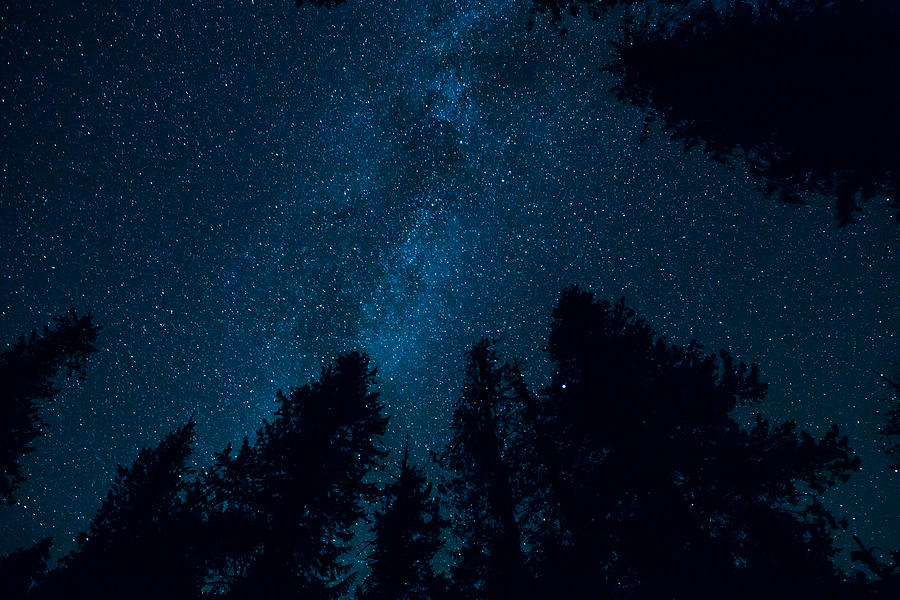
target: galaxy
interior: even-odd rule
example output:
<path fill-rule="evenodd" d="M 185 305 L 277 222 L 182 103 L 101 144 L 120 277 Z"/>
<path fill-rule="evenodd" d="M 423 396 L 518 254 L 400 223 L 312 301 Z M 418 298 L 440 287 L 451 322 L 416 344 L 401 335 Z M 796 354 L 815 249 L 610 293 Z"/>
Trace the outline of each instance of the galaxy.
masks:
<path fill-rule="evenodd" d="M 899 483 L 877 433 L 889 399 L 884 379 L 900 356 L 900 239 L 887 207 L 873 200 L 851 225 L 839 227 L 827 203 L 783 204 L 765 194 L 743 164 L 713 162 L 699 149 L 687 150 L 638 108 L 618 101 L 607 66 L 619 23 L 616 15 L 566 21 L 567 34 L 521 1 L 349 1 L 331 9 L 253 0 L 229 3 L 9 4 L 0 9 L 0 146 L 0 339 L 4 344 L 72 309 L 92 313 L 101 330 L 84 381 L 65 380 L 59 396 L 41 410 L 45 431 L 23 463 L 28 474 L 14 506 L 0 507 L 0 554 L 52 535 L 56 557 L 72 549 L 122 465 L 193 417 L 197 423 L 195 465 L 206 465 L 217 450 L 252 433 L 275 412 L 275 392 L 306 384 L 339 353 L 357 348 L 371 355 L 389 422 L 387 440 L 409 440 L 411 455 L 421 460 L 447 443 L 451 404 L 459 397 L 466 351 L 482 337 L 494 338 L 503 360 L 519 359 L 525 378 L 535 390 L 549 384 L 550 365 L 544 350 L 552 312 L 562 290 L 574 283 L 612 301 L 622 298 L 673 344 L 696 340 L 712 353 L 723 347 L 740 360 L 757 363 L 770 391 L 762 411 L 822 435 L 836 422 L 862 460 L 862 470 L 827 494 L 829 507 L 873 543 L 890 547 L 898 535 Z"/>

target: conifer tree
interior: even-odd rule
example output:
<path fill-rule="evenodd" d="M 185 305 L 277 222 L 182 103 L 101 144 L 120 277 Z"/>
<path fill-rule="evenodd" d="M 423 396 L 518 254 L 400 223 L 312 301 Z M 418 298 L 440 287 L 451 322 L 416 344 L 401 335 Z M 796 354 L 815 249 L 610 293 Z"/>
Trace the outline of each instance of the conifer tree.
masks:
<path fill-rule="evenodd" d="M 526 558 L 522 549 L 523 537 L 517 515 L 519 501 L 514 492 L 515 472 L 510 460 L 509 437 L 515 434 L 507 417 L 518 409 L 512 401 L 515 397 L 506 375 L 507 369 L 497 365 L 497 358 L 489 340 L 481 340 L 468 354 L 462 395 L 455 408 L 452 424 L 452 437 L 440 461 L 452 473 L 448 488 L 455 511 L 456 533 L 462 542 L 456 564 L 452 568 L 452 575 L 457 593 L 467 598 L 524 598 L 532 589 Z"/>
<path fill-rule="evenodd" d="M 9 600 L 24 600 L 29 597 L 32 590 L 43 581 L 46 574 L 46 564 L 52 544 L 52 538 L 45 538 L 29 548 L 22 548 L 0 559 L 0 597 Z"/>
<path fill-rule="evenodd" d="M 538 416 L 534 421 L 546 471 L 547 516 L 560 530 L 555 551 L 546 556 L 540 569 L 546 584 L 565 596 L 658 597 L 794 597 L 798 594 L 827 595 L 835 590 L 841 578 L 829 558 L 834 554 L 832 528 L 838 525 L 818 499 L 827 487 L 846 477 L 859 466 L 835 428 L 819 441 L 790 423 L 773 426 L 760 417 L 747 429 L 732 419 L 732 410 L 762 400 L 766 389 L 755 366 L 736 365 L 728 354 L 706 355 L 695 342 L 685 347 L 669 345 L 622 303 L 596 302 L 591 294 L 572 288 L 564 293 L 555 312 L 547 350 L 556 365 L 550 387 L 542 395 Z"/>
<path fill-rule="evenodd" d="M 871 585 L 880 598 L 892 598 L 900 596 L 900 550 L 892 550 L 879 557 L 879 548 L 867 545 L 855 534 L 853 537 L 856 548 L 851 554 L 851 558 L 855 561 L 865 565 L 875 578 Z M 884 451 L 887 456 L 895 460 L 900 456 L 900 378 L 883 376 L 889 392 L 892 396 L 881 430 L 885 442 Z M 895 463 L 890 466 L 896 472 L 900 471 L 900 463 Z"/>
<path fill-rule="evenodd" d="M 203 561 L 196 543 L 200 538 L 200 515 L 189 484 L 190 469 L 188 465 L 195 424 L 191 422 L 170 434 L 154 449 L 142 449 L 130 467 L 119 467 L 113 486 L 86 532 L 80 534 L 77 549 L 64 559 L 64 566 L 54 571 L 38 592 L 37 598 L 73 597 L 103 599 L 135 598 L 148 600 L 161 598 L 188 599 L 198 595 L 203 574 Z"/>
<path fill-rule="evenodd" d="M 364 503 L 376 499 L 377 489 L 366 477 L 384 455 L 379 440 L 387 425 L 377 393 L 370 389 L 376 372 L 370 369 L 368 357 L 355 352 L 339 357 L 336 364 L 323 370 L 319 381 L 277 396 L 278 406 L 275 420 L 262 426 L 253 445 L 246 441 L 236 456 L 223 452 L 207 485 L 211 499 L 209 524 L 222 542 L 223 554 L 213 561 L 218 568 L 211 578 L 231 598 L 333 598 L 347 592 L 353 581 L 351 567 L 341 562 L 353 536 L 352 526 L 365 514 Z"/>
<path fill-rule="evenodd" d="M 404 452 L 399 474 L 385 491 L 384 508 L 375 516 L 374 533 L 374 549 L 368 561 L 372 571 L 358 593 L 359 600 L 429 600 L 439 597 L 447 585 L 447 580 L 435 574 L 433 563 L 436 555 L 443 545 L 443 531 L 448 521 L 441 516 L 439 503 L 432 495 L 432 484 L 428 483 L 420 470 L 408 462 L 408 449 Z"/>
<path fill-rule="evenodd" d="M 791 202 L 803 202 L 817 193 L 834 200 L 835 216 L 841 226 L 852 222 L 866 200 L 883 197 L 893 200 L 895 220 L 900 218 L 896 198 L 900 152 L 895 141 L 900 133 L 895 107 L 900 101 L 900 87 L 895 84 L 896 57 L 900 49 L 895 32 L 900 24 L 900 5 L 893 0 L 842 0 L 785 2 L 781 0 L 763 0 L 726 2 L 724 11 L 714 2 L 695 3 L 693 10 L 674 19 L 627 21 L 610 70 L 620 77 L 616 90 L 620 99 L 648 110 L 648 120 L 659 118 L 673 136 L 689 147 L 700 146 L 716 161 L 742 160 L 767 191 Z"/>
<path fill-rule="evenodd" d="M 900 457 L 900 368 L 898 368 L 898 377 L 892 377 L 884 376 L 889 392 L 894 396 L 891 400 L 881 432 L 885 439 L 885 452 L 888 456 L 895 457 Z M 894 469 L 900 469 L 900 464 L 897 464 Z M 900 367 L 900 363 L 896 366 Z"/>
<path fill-rule="evenodd" d="M 94 344 L 100 327 L 93 324 L 91 315 L 78 316 L 74 311 L 69 315 L 58 318 L 39 335 L 35 329 L 29 336 L 22 335 L 16 343 L 0 354 L 0 504 L 13 504 L 15 491 L 25 478 L 18 460 L 35 449 L 31 444 L 41 432 L 42 422 L 37 414 L 41 402 L 50 400 L 60 392 L 55 383 L 55 377 L 61 369 L 66 368 L 69 375 L 84 376 L 87 356 L 96 351 Z"/>

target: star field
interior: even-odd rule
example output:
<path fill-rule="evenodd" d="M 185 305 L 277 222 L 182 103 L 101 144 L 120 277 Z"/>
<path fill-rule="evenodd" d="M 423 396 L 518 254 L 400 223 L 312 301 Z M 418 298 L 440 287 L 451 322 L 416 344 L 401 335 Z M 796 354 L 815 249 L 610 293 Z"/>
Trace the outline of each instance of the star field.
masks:
<path fill-rule="evenodd" d="M 837 229 L 828 208 L 780 205 L 760 193 L 744 170 L 710 162 L 698 151 L 687 152 L 652 125 L 643 139 L 643 114 L 615 100 L 612 77 L 601 71 L 617 21 L 573 21 L 565 38 L 541 20 L 529 31 L 527 2 L 374 2 L 355 0 L 330 11 L 274 3 L 130 5 L 0 9 L 0 124 L 0 339 L 7 341 L 71 308 L 93 312 L 103 328 L 85 382 L 66 383 L 62 394 L 40 413 L 49 426 L 26 463 L 30 478 L 19 494 L 21 505 L 0 511 L 0 553 L 50 534 L 63 552 L 90 518 L 121 464 L 194 415 L 198 423 L 198 465 L 227 443 L 251 434 L 274 409 L 275 391 L 306 382 L 338 352 L 356 347 L 372 354 L 395 440 L 408 434 L 417 456 L 441 447 L 466 348 L 483 336 L 496 337 L 504 358 L 518 357 L 535 388 L 544 384 L 548 368 L 542 351 L 553 305 L 562 289 L 574 282 L 612 300 L 622 297 L 672 342 L 700 341 L 710 352 L 725 347 L 741 360 L 759 363 L 771 390 L 763 411 L 821 433 L 838 422 L 863 460 L 863 471 L 832 493 L 834 505 L 851 517 L 851 530 L 887 547 L 897 540 L 898 481 L 879 451 L 877 410 L 888 397 L 880 377 L 900 355 L 896 301 L 900 284 L 897 230 L 874 201 L 856 225 Z"/>

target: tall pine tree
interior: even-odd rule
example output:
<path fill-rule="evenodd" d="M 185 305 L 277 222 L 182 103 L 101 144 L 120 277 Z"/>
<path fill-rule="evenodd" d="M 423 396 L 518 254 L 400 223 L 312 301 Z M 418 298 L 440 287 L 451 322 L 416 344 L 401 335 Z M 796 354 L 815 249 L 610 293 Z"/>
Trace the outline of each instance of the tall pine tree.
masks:
<path fill-rule="evenodd" d="M 886 553 L 873 546 L 868 546 L 855 534 L 853 538 L 857 548 L 851 554 L 852 559 L 864 565 L 875 577 L 872 586 L 880 598 L 893 598 L 900 597 L 900 550 L 892 550 Z M 895 461 L 900 457 L 900 376 L 891 377 L 883 376 L 891 395 L 890 402 L 881 430 L 885 442 L 884 449 L 885 454 Z M 900 472 L 900 463 L 895 462 L 890 466 L 896 472 Z M 900 363 L 894 366 L 900 367 Z"/>
<path fill-rule="evenodd" d="M 508 369 L 497 364 L 496 354 L 488 340 L 482 340 L 468 353 L 463 392 L 455 407 L 452 424 L 452 438 L 441 458 L 441 462 L 452 473 L 448 488 L 455 513 L 456 535 L 461 541 L 457 563 L 451 569 L 457 594 L 469 598 L 524 598 L 532 590 L 531 578 L 523 548 L 523 539 L 517 514 L 520 502 L 514 490 L 515 470 L 511 462 L 510 436 L 515 435 L 512 416 L 517 410 L 514 391 L 507 376 Z"/>
<path fill-rule="evenodd" d="M 160 598 L 189 599 L 198 596 L 203 575 L 203 560 L 197 541 L 201 539 L 201 522 L 196 499 L 191 493 L 189 459 L 195 423 L 191 421 L 168 436 L 154 449 L 142 449 L 132 466 L 120 467 L 113 486 L 87 531 L 79 536 L 77 549 L 64 559 L 62 567 L 54 571 L 37 593 L 38 598 L 70 597 L 104 599 L 134 598 L 147 600 Z"/>
<path fill-rule="evenodd" d="M 819 441 L 789 423 L 772 426 L 760 417 L 748 428 L 733 420 L 733 409 L 762 400 L 766 389 L 755 366 L 736 365 L 729 355 L 706 355 L 694 342 L 686 347 L 669 345 L 622 303 L 596 302 L 591 294 L 572 288 L 564 293 L 555 312 L 547 349 L 555 364 L 551 385 L 543 394 L 533 425 L 545 470 L 546 516 L 560 531 L 554 550 L 546 555 L 540 571 L 546 584 L 559 595 L 629 597 L 796 597 L 797 593 L 824 597 L 836 589 L 840 579 L 831 561 L 834 520 L 818 500 L 827 487 L 848 477 L 858 464 L 835 428 Z"/>
<path fill-rule="evenodd" d="M 359 600 L 428 600 L 440 597 L 447 586 L 447 581 L 435 573 L 433 562 L 436 554 L 443 546 L 443 531 L 448 522 L 440 515 L 440 505 L 432 495 L 432 484 L 427 482 L 421 471 L 408 461 L 408 448 L 404 453 L 398 477 L 385 489 L 384 508 L 375 516 L 374 533 L 374 549 L 369 558 L 371 573 L 358 593 Z"/>
<path fill-rule="evenodd" d="M 224 552 L 213 561 L 217 568 L 210 580 L 217 591 L 226 592 L 230 598 L 334 598 L 346 592 L 352 583 L 351 567 L 342 561 L 353 536 L 352 527 L 365 515 L 365 503 L 377 498 L 377 489 L 367 476 L 384 455 L 379 442 L 387 424 L 377 394 L 371 388 L 375 373 L 365 355 L 352 353 L 339 357 L 336 364 L 323 370 L 319 381 L 277 396 L 278 406 L 275 420 L 259 429 L 255 443 L 245 442 L 236 456 L 224 452 L 207 484 L 212 501 L 209 508 L 211 529 L 218 532 Z"/>
<path fill-rule="evenodd" d="M 47 562 L 52 544 L 52 538 L 45 538 L 29 548 L 21 548 L 4 557 L 0 558 L 0 597 L 9 600 L 24 600 L 30 597 L 32 590 L 43 581 L 46 574 Z"/>

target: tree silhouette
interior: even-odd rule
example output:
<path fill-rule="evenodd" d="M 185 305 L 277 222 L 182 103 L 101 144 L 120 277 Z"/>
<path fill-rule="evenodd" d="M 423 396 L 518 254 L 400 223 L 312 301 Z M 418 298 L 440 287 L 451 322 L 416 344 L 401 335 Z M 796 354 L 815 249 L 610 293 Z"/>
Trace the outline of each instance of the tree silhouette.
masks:
<path fill-rule="evenodd" d="M 864 201 L 880 195 L 896 198 L 900 159 L 900 123 L 895 108 L 900 102 L 900 90 L 895 77 L 900 6 L 891 0 L 845 0 L 794 2 L 767 0 L 758 3 L 734 2 L 724 16 L 710 3 L 704 3 L 685 18 L 658 24 L 627 22 L 610 70 L 620 77 L 616 90 L 621 99 L 648 110 L 650 118 L 661 118 L 674 137 L 683 140 L 688 147 L 701 144 L 714 159 L 722 161 L 738 157 L 746 162 L 767 191 L 789 201 L 800 202 L 807 193 L 821 193 L 834 199 L 837 221 L 842 225 L 851 222 Z"/>
<path fill-rule="evenodd" d="M 881 598 L 894 598 L 900 596 L 900 551 L 891 551 L 889 561 L 879 556 L 878 547 L 866 546 L 858 536 L 854 535 L 853 539 L 858 549 L 851 552 L 851 558 L 867 567 L 871 573 L 875 575 L 876 580 L 873 586 Z M 896 458 L 900 453 L 900 409 L 900 378 L 883 376 L 885 381 L 892 395 L 891 402 L 885 417 L 881 432 L 885 439 L 884 451 L 890 458 Z M 900 464 L 890 465 L 894 471 L 900 471 Z"/>
<path fill-rule="evenodd" d="M 893 457 L 900 456 L 900 377 L 893 378 L 885 376 L 884 379 L 889 389 L 893 395 L 892 401 L 886 415 L 885 422 L 881 429 L 881 433 L 885 438 L 886 443 L 885 447 L 885 451 L 888 455 Z M 897 464 L 894 469 L 900 469 L 900 464 Z M 900 373 L 900 367 L 897 372 Z"/>
<path fill-rule="evenodd" d="M 838 525 L 818 500 L 822 492 L 859 466 L 835 428 L 818 442 L 791 422 L 772 427 L 758 415 L 753 426 L 743 429 L 730 415 L 734 409 L 763 399 L 766 389 L 755 366 L 736 365 L 726 352 L 717 357 L 704 354 L 698 345 L 670 346 L 623 304 L 597 303 L 591 294 L 572 288 L 564 293 L 555 312 L 547 350 L 556 366 L 550 387 L 541 395 L 534 426 L 545 469 L 547 495 L 553 501 L 543 514 L 560 532 L 539 570 L 547 586 L 561 596 L 660 597 L 794 597 L 801 593 L 826 598 L 841 582 L 832 563 L 832 528 Z"/>
<path fill-rule="evenodd" d="M 203 574 L 203 561 L 197 546 L 200 535 L 200 517 L 188 478 L 190 471 L 188 463 L 195 424 L 191 421 L 168 436 L 154 449 L 143 449 L 130 467 L 119 467 L 114 484 L 86 533 L 79 536 L 77 549 L 64 559 L 64 566 L 53 572 L 37 594 L 39 598 L 73 597 L 103 599 L 124 598 L 195 598 L 199 592 Z"/>
<path fill-rule="evenodd" d="M 374 527 L 374 549 L 368 560 L 372 572 L 356 596 L 361 600 L 424 600 L 437 598 L 447 586 L 447 580 L 435 574 L 433 563 L 436 553 L 443 547 L 443 531 L 448 522 L 441 516 L 439 503 L 432 495 L 432 485 L 428 483 L 419 469 L 409 463 L 407 449 L 400 465 L 400 473 L 385 491 L 385 503 L 383 509 L 376 515 Z"/>
<path fill-rule="evenodd" d="M 23 600 L 29 597 L 31 590 L 42 581 L 46 574 L 46 563 L 52 543 L 51 538 L 44 538 L 32 547 L 26 549 L 22 548 L 0 559 L 0 597 L 10 600 Z"/>
<path fill-rule="evenodd" d="M 210 500 L 210 526 L 225 551 L 213 560 L 215 589 L 229 594 L 229 598 L 331 598 L 346 592 L 352 583 L 351 567 L 340 561 L 350 546 L 353 525 L 365 515 L 364 502 L 377 498 L 376 486 L 365 477 L 385 454 L 378 442 L 387 425 L 376 393 L 370 390 L 375 373 L 365 355 L 353 353 L 339 357 L 335 366 L 324 369 L 319 381 L 277 396 L 279 405 L 275 420 L 259 429 L 255 443 L 245 442 L 234 457 L 229 450 L 218 456 L 217 464 L 207 483 Z"/>
<path fill-rule="evenodd" d="M 462 542 L 457 562 L 451 569 L 458 596 L 472 598 L 497 598 L 526 597 L 533 589 L 522 546 L 523 539 L 517 517 L 518 499 L 513 495 L 514 469 L 510 462 L 509 444 L 515 433 L 509 418 L 518 408 L 514 388 L 507 377 L 508 369 L 497 365 L 497 358 L 489 340 L 482 340 L 468 353 L 463 392 L 455 407 L 452 424 L 453 435 L 440 461 L 452 474 L 448 489 L 455 511 L 456 534 Z"/>
<path fill-rule="evenodd" d="M 14 504 L 13 494 L 25 478 L 19 463 L 21 457 L 35 449 L 30 445 L 40 433 L 43 424 L 38 415 L 39 402 L 51 400 L 59 391 L 55 384 L 56 374 L 65 366 L 69 375 L 84 376 L 87 356 L 96 351 L 94 344 L 100 327 L 93 324 L 91 315 L 78 316 L 73 310 L 70 315 L 59 317 L 39 335 L 35 329 L 30 336 L 21 335 L 16 343 L 0 354 L 0 504 Z"/>
<path fill-rule="evenodd" d="M 94 598 L 334 598 L 351 594 L 355 574 L 346 557 L 358 525 L 376 502 L 373 550 L 369 557 L 370 575 L 356 590 L 358 600 L 541 598 L 824 598 L 895 597 L 900 589 L 896 552 L 891 564 L 857 538 L 853 558 L 875 573 L 878 582 L 845 581 L 832 562 L 835 530 L 843 526 L 822 506 L 821 495 L 837 481 L 845 481 L 858 464 L 836 427 L 817 440 L 791 422 L 772 424 L 751 412 L 767 391 L 757 367 L 735 362 L 728 353 L 706 354 L 698 344 L 670 345 L 621 301 L 613 305 L 573 286 L 563 293 L 554 313 L 546 348 L 554 366 L 549 385 L 537 394 L 529 391 L 516 364 L 500 364 L 491 342 L 483 339 L 468 352 L 462 392 L 454 408 L 451 441 L 437 459 L 448 471 L 445 490 L 451 510 L 456 556 L 448 578 L 436 572 L 434 563 L 447 522 L 423 474 L 403 455 L 398 476 L 379 493 L 375 473 L 386 453 L 379 442 L 386 426 L 368 357 L 355 352 L 342 356 L 313 383 L 278 394 L 276 415 L 235 451 L 230 446 L 217 455 L 211 469 L 195 480 L 188 465 L 195 424 L 192 420 L 119 471 L 113 486 L 77 547 L 57 569 L 45 574 L 49 540 L 0 560 L 0 593 L 11 598 L 89 597 Z M 896 437 L 900 435 L 899 398 L 884 424 L 888 452 L 897 452 Z M 73 370 L 81 367 L 86 353 L 75 354 Z"/>

